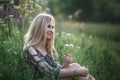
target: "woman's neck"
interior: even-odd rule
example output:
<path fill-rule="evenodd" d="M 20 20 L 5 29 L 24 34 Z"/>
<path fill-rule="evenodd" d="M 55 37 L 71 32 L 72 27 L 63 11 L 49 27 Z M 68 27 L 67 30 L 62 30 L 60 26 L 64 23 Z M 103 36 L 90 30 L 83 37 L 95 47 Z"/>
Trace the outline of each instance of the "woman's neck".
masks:
<path fill-rule="evenodd" d="M 44 46 L 40 45 L 35 45 L 36 48 L 44 55 L 48 54 L 47 53 L 47 51 Z"/>

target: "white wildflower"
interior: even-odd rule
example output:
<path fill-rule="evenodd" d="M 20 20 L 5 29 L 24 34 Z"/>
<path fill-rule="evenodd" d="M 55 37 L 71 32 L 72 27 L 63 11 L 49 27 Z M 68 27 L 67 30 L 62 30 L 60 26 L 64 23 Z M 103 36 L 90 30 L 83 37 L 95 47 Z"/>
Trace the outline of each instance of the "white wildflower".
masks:
<path fill-rule="evenodd" d="M 73 44 L 68 45 L 71 47 L 73 47 Z"/>
<path fill-rule="evenodd" d="M 66 33 L 64 32 L 62 32 L 62 35 Z"/>
<path fill-rule="evenodd" d="M 67 36 L 71 36 L 71 33 L 66 33 Z"/>
<path fill-rule="evenodd" d="M 1 26 L 8 26 L 6 24 L 2 23 Z"/>
<path fill-rule="evenodd" d="M 15 16 L 13 15 L 9 15 L 10 18 L 13 18 Z"/>
<path fill-rule="evenodd" d="M 15 6 L 12 6 L 16 9 L 20 9 L 20 6 L 13 5 Z"/>
<path fill-rule="evenodd" d="M 65 47 L 69 47 L 69 44 L 65 44 Z"/>
<path fill-rule="evenodd" d="M 33 3 L 35 2 L 30 0 L 30 1 L 28 2 Z"/>

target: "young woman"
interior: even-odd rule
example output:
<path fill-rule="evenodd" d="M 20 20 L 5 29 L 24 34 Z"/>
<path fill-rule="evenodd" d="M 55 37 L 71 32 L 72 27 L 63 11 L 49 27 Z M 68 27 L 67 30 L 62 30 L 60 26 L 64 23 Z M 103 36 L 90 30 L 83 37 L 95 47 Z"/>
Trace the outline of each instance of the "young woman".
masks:
<path fill-rule="evenodd" d="M 95 79 L 91 76 L 89 76 L 89 73 L 88 68 L 83 67 L 76 63 L 72 63 L 72 58 L 71 54 L 68 54 L 64 55 L 64 61 L 63 65 L 61 65 L 59 64 L 57 51 L 56 51 L 54 46 L 55 32 L 55 21 L 52 15 L 44 13 L 40 13 L 42 14 L 38 14 L 33 20 L 30 26 L 28 31 L 25 36 L 25 40 L 24 51 L 25 51 L 24 55 L 27 60 L 35 67 L 35 72 L 38 72 L 38 76 L 41 78 L 48 77 L 48 78 L 57 79 L 59 78 L 61 80 L 73 80 L 73 77 L 78 76 L 79 76 L 81 80 L 93 80 Z"/>

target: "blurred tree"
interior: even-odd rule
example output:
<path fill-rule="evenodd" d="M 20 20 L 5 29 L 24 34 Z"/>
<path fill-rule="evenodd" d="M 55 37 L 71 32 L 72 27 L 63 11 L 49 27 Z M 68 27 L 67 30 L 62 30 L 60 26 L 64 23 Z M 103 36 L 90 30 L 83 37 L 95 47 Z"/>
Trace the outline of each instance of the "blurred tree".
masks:
<path fill-rule="evenodd" d="M 75 13 L 76 11 L 81 10 L 81 13 L 77 16 L 80 17 L 76 19 L 78 20 L 89 21 L 103 21 L 101 22 L 105 21 L 114 22 L 119 22 L 120 20 L 119 21 L 120 15 L 120 11 L 118 7 L 117 9 L 118 3 L 118 1 L 110 0 L 68 0 L 60 1 L 62 0 L 57 1 L 55 0 L 51 0 L 49 4 L 52 11 L 52 12 L 56 14 L 61 13 L 65 15 L 66 16 L 70 15 Z"/>

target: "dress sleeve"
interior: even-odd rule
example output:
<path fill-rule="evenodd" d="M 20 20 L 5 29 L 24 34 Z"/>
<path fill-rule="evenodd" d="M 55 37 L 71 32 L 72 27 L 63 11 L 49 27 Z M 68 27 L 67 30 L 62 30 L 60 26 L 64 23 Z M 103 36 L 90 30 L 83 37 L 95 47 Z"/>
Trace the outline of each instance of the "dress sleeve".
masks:
<path fill-rule="evenodd" d="M 50 76 L 52 75 L 53 76 L 57 77 L 59 74 L 60 70 L 61 69 L 57 67 L 53 67 L 46 62 L 43 57 L 40 56 L 33 47 L 31 47 L 27 50 L 29 57 L 30 55 L 31 59 L 29 59 L 31 63 L 32 62 L 35 66 L 37 66 L 38 69 L 44 73 Z"/>
<path fill-rule="evenodd" d="M 57 56 L 56 56 L 54 52 L 52 52 L 53 64 L 54 67 L 61 68 L 61 66 Z"/>

